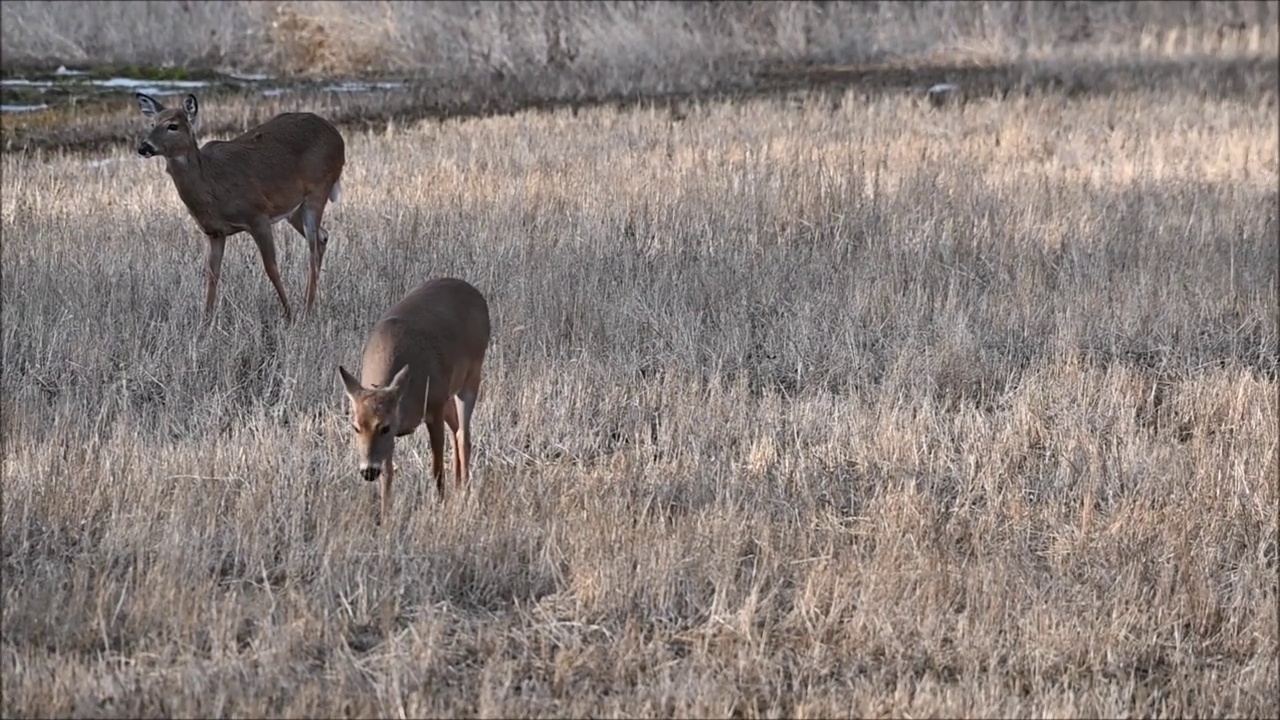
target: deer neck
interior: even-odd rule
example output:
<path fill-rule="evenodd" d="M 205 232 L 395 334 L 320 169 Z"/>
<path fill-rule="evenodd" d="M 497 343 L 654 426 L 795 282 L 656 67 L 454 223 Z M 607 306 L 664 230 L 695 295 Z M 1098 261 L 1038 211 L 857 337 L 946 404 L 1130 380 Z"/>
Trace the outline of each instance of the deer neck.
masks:
<path fill-rule="evenodd" d="M 198 148 L 193 148 L 186 153 L 166 158 L 167 170 L 171 176 L 180 197 L 198 223 L 207 230 L 214 221 L 213 212 L 214 203 L 212 183 L 206 173 L 203 156 Z"/>

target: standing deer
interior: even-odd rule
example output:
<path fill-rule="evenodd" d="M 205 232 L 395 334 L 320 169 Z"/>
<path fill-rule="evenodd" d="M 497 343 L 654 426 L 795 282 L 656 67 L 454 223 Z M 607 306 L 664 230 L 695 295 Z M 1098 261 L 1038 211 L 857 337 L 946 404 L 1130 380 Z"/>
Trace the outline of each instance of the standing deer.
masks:
<path fill-rule="evenodd" d="M 360 459 L 360 473 L 368 482 L 381 478 L 381 523 L 389 522 L 394 438 L 412 434 L 419 424 L 426 424 L 432 453 L 432 471 L 441 503 L 445 500 L 443 427 L 447 424 L 453 436 L 455 483 L 458 488 L 466 486 L 470 472 L 471 450 L 470 424 L 481 381 L 482 366 L 490 336 L 490 322 L 487 301 L 475 287 L 460 279 L 440 278 L 424 282 L 397 302 L 375 324 L 364 348 L 360 381 L 339 364 L 339 372 L 349 401 Z"/>
<path fill-rule="evenodd" d="M 283 113 L 231 140 L 207 142 L 202 148 L 197 145 L 198 105 L 195 95 L 188 94 L 181 108 L 169 109 L 141 91 L 136 96 L 143 115 L 153 120 L 152 130 L 136 149 L 144 158 L 162 155 L 181 199 L 208 239 L 205 313 L 210 314 L 214 306 L 226 238 L 240 232 L 249 231 L 257 244 L 267 276 L 278 294 L 287 321 L 292 322 L 292 312 L 284 290 L 276 260 L 272 226 L 284 218 L 307 240 L 310 260 L 305 299 L 307 311 L 313 308 L 329 233 L 320 226 L 326 203 L 339 201 L 340 179 L 345 160 L 345 145 L 342 136 L 330 122 L 312 113 Z"/>

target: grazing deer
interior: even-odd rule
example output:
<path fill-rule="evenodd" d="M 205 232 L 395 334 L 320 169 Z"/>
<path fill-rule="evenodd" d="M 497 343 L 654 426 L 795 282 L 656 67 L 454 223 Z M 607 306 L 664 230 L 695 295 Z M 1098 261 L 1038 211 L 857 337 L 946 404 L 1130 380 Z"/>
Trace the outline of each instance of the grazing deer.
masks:
<path fill-rule="evenodd" d="M 136 150 L 143 157 L 163 156 L 180 197 L 208 239 L 205 313 L 213 312 L 226 237 L 247 230 L 258 246 L 266 273 L 280 298 L 286 320 L 292 322 L 292 313 L 281 281 L 276 259 L 272 225 L 285 218 L 308 242 L 310 264 L 305 297 L 307 311 L 313 308 L 329 233 L 320 226 L 326 203 L 339 201 L 341 175 L 345 160 L 345 145 L 342 136 L 330 122 L 312 113 L 283 113 L 231 140 L 207 142 L 202 148 L 197 145 L 198 105 L 195 95 L 188 94 L 181 108 L 169 109 L 150 96 L 139 92 L 135 94 L 143 115 L 153 120 L 152 129 Z"/>
<path fill-rule="evenodd" d="M 443 427 L 447 424 L 453 435 L 455 482 L 458 489 L 466 486 L 470 472 L 471 450 L 470 424 L 481 381 L 482 365 L 490 337 L 490 322 L 487 301 L 475 287 L 460 279 L 440 278 L 424 282 L 395 304 L 375 324 L 365 346 L 359 382 L 339 364 L 339 372 L 347 394 L 360 457 L 360 472 L 367 482 L 380 478 L 381 516 L 383 523 L 389 521 L 394 438 L 412 434 L 419 424 L 426 424 L 432 453 L 432 471 L 441 503 L 445 500 Z"/>

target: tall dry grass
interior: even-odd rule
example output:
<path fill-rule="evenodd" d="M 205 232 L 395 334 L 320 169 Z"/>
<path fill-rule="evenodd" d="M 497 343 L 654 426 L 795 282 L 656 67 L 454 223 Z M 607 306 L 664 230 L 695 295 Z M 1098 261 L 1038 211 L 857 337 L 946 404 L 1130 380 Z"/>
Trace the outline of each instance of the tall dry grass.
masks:
<path fill-rule="evenodd" d="M 351 137 L 346 196 L 329 217 L 335 235 L 318 319 L 284 329 L 248 242 L 232 244 L 216 328 L 198 329 L 199 237 L 158 166 L 118 152 L 97 168 L 71 157 L 5 157 L 3 199 L 4 715 L 730 715 L 932 714 L 1265 715 L 1276 693 L 1276 135 L 1268 108 L 1138 96 L 1076 105 L 1057 100 L 970 104 L 960 115 L 929 115 L 900 100 L 795 111 L 766 104 L 702 108 L 681 125 L 647 113 L 523 116 Z M 387 535 L 371 527 L 374 493 L 353 474 L 335 364 L 354 361 L 370 321 L 411 284 L 440 273 L 469 277 L 492 298 L 496 336 L 478 417 L 478 482 L 468 503 L 442 511 L 430 501 L 420 441 L 404 443 L 396 525 Z M 303 254 L 293 238 L 284 262 L 298 286 Z"/>
<path fill-rule="evenodd" d="M 146 76 L 156 64 L 191 70 L 266 72 L 291 80 L 394 74 L 407 81 L 399 90 L 355 93 L 321 90 L 322 84 L 298 82 L 285 96 L 231 110 L 213 131 L 225 132 L 283 109 L 306 107 L 359 127 L 433 117 L 489 115 L 536 107 L 659 100 L 680 103 L 685 96 L 734 96 L 865 85 L 918 94 L 938 82 L 957 83 L 970 96 L 1019 94 L 1044 87 L 1096 93 L 1127 91 L 1136 83 L 1153 92 L 1181 86 L 1195 72 L 1216 76 L 1212 92 L 1233 94 L 1242 77 L 1275 93 L 1280 6 L 1276 1 L 1231 3 L 863 2 L 503 2 L 499 3 L 281 2 L 2 2 L 0 73 L 48 72 L 59 64 Z M 99 95 L 73 89 L 46 96 L 52 111 L 6 115 L 3 142 L 5 151 L 71 147 L 97 150 L 130 137 L 134 105 L 127 92 Z M 31 88 L 12 90 L 17 104 L 32 102 Z"/>
<path fill-rule="evenodd" d="M 236 0 L 164 2 L 3 0 L 0 4 L 4 67 L 70 64 L 159 64 L 278 73 L 286 75 L 397 73 L 437 79 L 485 77 L 497 73 L 526 82 L 557 81 L 596 92 L 689 88 L 729 79 L 749 65 L 766 61 L 850 61 L 887 56 L 958 55 L 1017 61 L 1076 52 L 1158 54 L 1255 52 L 1275 45 L 1280 4 L 1273 0 L 1226 3 L 866 2 L 524 2 L 264 2 Z"/>
<path fill-rule="evenodd" d="M 159 165 L 123 148 L 91 160 L 63 153 L 5 154 L 0 198 L 3 443 L 0 651 L 3 716 L 1270 716 L 1278 691 L 1277 573 L 1280 142 L 1274 104 L 1254 97 L 1218 98 L 1191 86 L 1180 93 L 976 100 L 951 112 L 930 112 L 909 98 L 846 95 L 841 103 L 692 104 L 680 123 L 665 113 L 593 109 L 350 133 L 343 199 L 327 215 L 332 237 L 316 318 L 286 328 L 249 240 L 231 242 L 214 326 L 201 328 L 202 240 Z M 440 509 L 424 476 L 425 438 L 401 443 L 394 525 L 375 529 L 376 489 L 356 478 L 337 363 L 355 364 L 371 321 L 412 285 L 437 274 L 467 277 L 490 297 L 495 333 L 476 419 L 476 483 L 466 501 Z M 306 251 L 292 230 L 281 226 L 282 265 L 296 300 Z"/>

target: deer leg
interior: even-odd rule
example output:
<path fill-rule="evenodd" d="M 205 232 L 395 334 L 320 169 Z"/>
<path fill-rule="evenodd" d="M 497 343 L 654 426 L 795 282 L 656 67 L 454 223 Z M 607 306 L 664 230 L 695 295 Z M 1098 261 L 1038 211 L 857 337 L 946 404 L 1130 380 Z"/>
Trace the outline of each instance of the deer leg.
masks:
<path fill-rule="evenodd" d="M 209 235 L 206 256 L 206 263 L 207 267 L 206 278 L 205 309 L 206 316 L 211 315 L 216 300 L 218 283 L 220 276 L 220 269 L 223 259 L 226 237 L 219 235 Z"/>
<path fill-rule="evenodd" d="M 328 233 L 320 225 L 324 208 L 324 196 L 317 204 L 307 199 L 289 218 L 289 223 L 307 240 L 309 256 L 308 277 L 305 294 L 306 311 L 311 311 L 318 293 L 319 277 L 328 240 Z"/>
<path fill-rule="evenodd" d="M 455 482 L 458 486 L 462 485 L 464 471 L 463 464 L 463 452 L 462 441 L 459 435 L 460 428 L 454 399 L 450 398 L 443 407 L 443 411 L 445 422 L 451 433 L 454 452 L 454 470 Z"/>
<path fill-rule="evenodd" d="M 471 418 L 475 403 L 475 395 L 464 388 L 455 399 L 457 414 L 460 415 L 459 427 L 456 434 L 456 445 L 460 459 L 460 468 L 457 482 L 461 487 L 469 483 L 472 453 L 470 428 Z"/>
<path fill-rule="evenodd" d="M 444 425 L 442 415 L 442 408 L 437 408 L 429 412 L 426 423 L 428 432 L 432 458 L 432 474 L 436 483 L 439 499 L 442 504 L 446 499 L 443 469 L 444 436 Z"/>
<path fill-rule="evenodd" d="M 283 308 L 286 322 L 292 322 L 292 313 L 281 280 L 276 258 L 276 254 L 272 230 L 270 223 L 264 220 L 250 231 L 258 247 L 266 273 L 276 291 Z"/>
<path fill-rule="evenodd" d="M 456 435 L 455 447 L 461 460 L 458 484 L 463 485 L 469 483 L 471 461 L 472 457 L 471 435 L 470 430 L 471 420 L 478 397 L 478 393 L 481 376 L 480 366 L 477 364 L 465 380 L 464 385 L 455 398 L 456 412 L 458 416 L 458 428 Z"/>
<path fill-rule="evenodd" d="M 389 526 L 391 518 L 391 503 L 390 496 L 393 479 L 394 468 L 392 458 L 388 457 L 383 463 L 382 472 L 380 478 L 380 514 L 379 525 Z"/>

